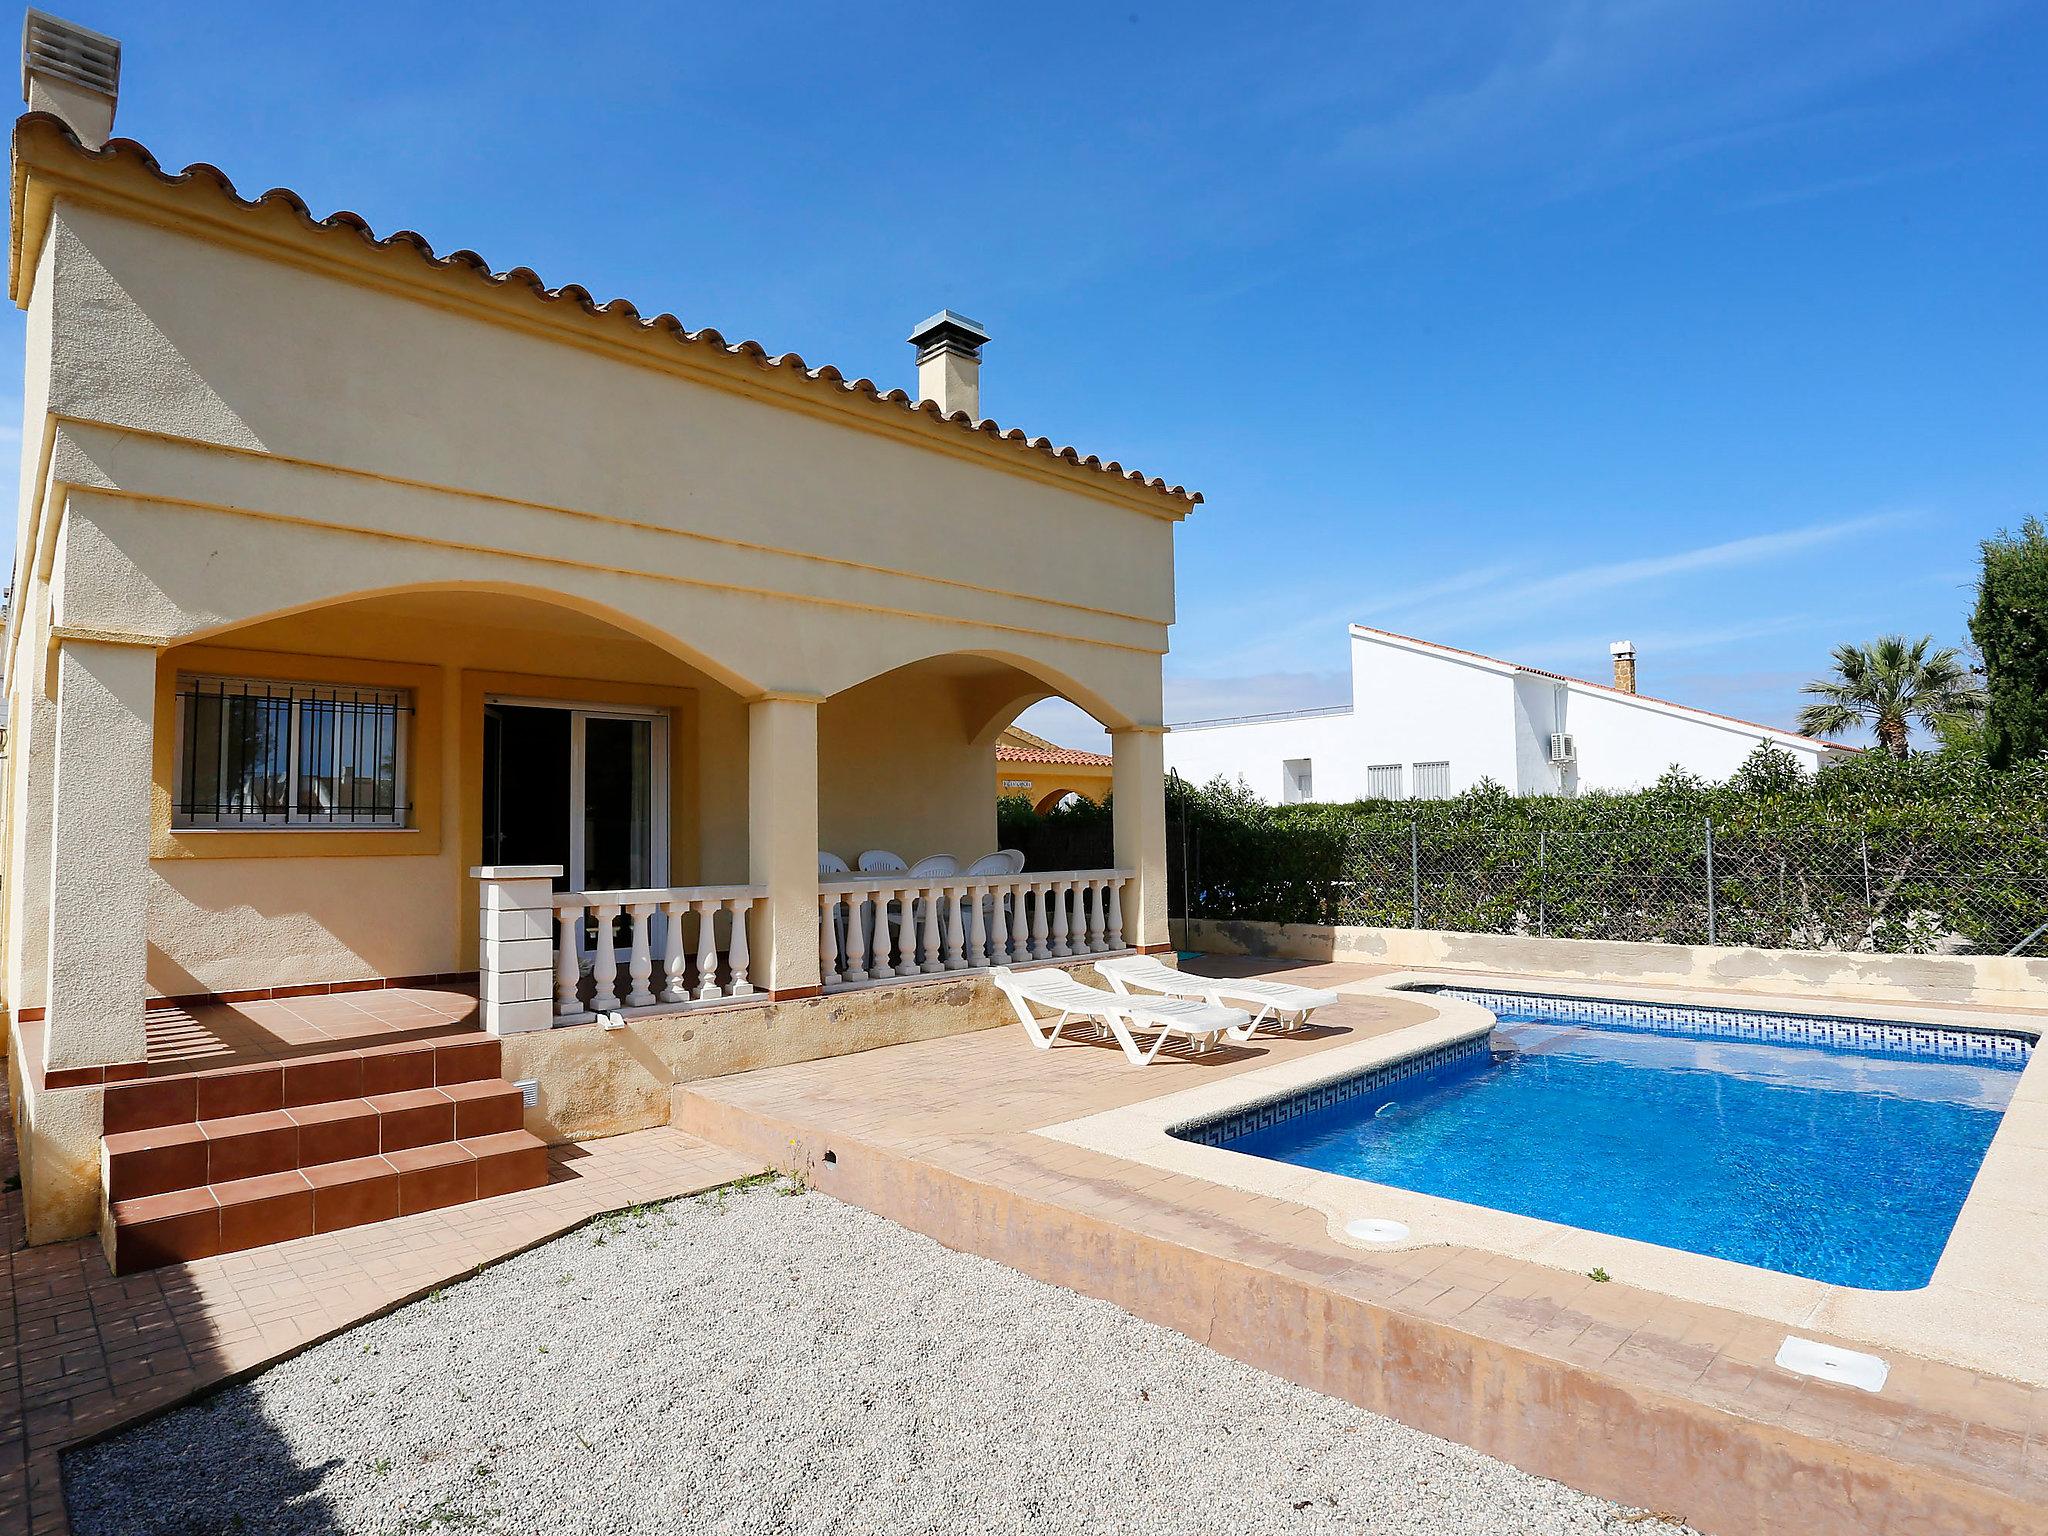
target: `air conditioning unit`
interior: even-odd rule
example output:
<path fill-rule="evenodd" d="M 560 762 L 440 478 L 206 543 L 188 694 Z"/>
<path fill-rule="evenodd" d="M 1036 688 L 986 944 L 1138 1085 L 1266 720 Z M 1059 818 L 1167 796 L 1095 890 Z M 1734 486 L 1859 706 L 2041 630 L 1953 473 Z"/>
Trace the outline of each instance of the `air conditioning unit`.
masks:
<path fill-rule="evenodd" d="M 1576 754 L 1574 737 L 1568 733 L 1554 733 L 1550 736 L 1549 759 L 1552 764 L 1566 764 L 1575 761 Z"/>

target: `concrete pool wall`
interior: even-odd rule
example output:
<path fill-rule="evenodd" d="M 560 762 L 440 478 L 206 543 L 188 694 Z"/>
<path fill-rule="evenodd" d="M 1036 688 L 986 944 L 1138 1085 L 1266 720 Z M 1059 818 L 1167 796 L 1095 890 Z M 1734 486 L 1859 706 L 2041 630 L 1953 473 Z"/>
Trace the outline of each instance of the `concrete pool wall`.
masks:
<path fill-rule="evenodd" d="M 1881 954 L 1546 938 L 1517 935 L 1240 921 L 1233 919 L 1175 919 L 1171 930 L 1180 947 L 1209 954 L 1360 963 L 1593 981 L 1795 995 L 1809 991 L 1835 998 L 1909 1003 L 2048 1008 L 2048 957 Z"/>

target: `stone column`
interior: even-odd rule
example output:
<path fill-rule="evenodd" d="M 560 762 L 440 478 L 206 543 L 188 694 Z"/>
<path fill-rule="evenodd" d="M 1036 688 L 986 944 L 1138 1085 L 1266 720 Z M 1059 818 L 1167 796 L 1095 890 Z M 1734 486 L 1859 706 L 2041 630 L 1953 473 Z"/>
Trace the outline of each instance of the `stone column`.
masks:
<path fill-rule="evenodd" d="M 47 903 L 51 885 L 50 845 L 52 788 L 54 770 L 55 700 L 41 692 L 42 666 L 29 658 L 39 656 L 44 639 L 26 627 L 16 649 L 26 672 L 13 696 L 6 734 L 12 778 L 9 860 L 7 874 L 6 995 L 16 1009 L 45 1007 L 49 933 Z"/>
<path fill-rule="evenodd" d="M 1164 799 L 1163 726 L 1140 726 L 1112 730 L 1114 834 L 1116 866 L 1134 871 L 1134 881 L 1122 904 L 1126 944 L 1144 951 L 1171 948 L 1167 917 L 1166 821 Z"/>
<path fill-rule="evenodd" d="M 768 893 L 751 907 L 753 980 L 771 998 L 803 997 L 819 990 L 818 773 L 817 697 L 774 695 L 749 702 L 749 832 L 750 882 Z"/>
<path fill-rule="evenodd" d="M 45 1082 L 97 1080 L 106 1066 L 135 1067 L 145 1059 L 146 917 L 150 872 L 153 721 L 158 653 L 146 646 L 64 639 L 58 651 L 51 806 Z"/>
<path fill-rule="evenodd" d="M 555 924 L 553 880 L 564 873 L 560 865 L 476 866 L 469 874 L 479 881 L 479 995 L 481 1022 L 495 1036 L 553 1027 L 555 1008 Z"/>

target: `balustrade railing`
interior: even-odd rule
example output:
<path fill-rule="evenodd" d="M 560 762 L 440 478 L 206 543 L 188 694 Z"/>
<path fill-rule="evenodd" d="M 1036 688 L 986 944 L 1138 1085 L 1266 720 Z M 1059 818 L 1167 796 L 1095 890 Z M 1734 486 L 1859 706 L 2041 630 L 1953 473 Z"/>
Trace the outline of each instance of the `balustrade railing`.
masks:
<path fill-rule="evenodd" d="M 709 886 L 662 889 L 554 892 L 555 1014 L 566 1017 L 749 996 L 756 991 L 749 978 L 748 912 L 767 890 L 753 886 Z M 589 997 L 583 996 L 583 973 L 588 964 Z"/>
<path fill-rule="evenodd" d="M 1029 871 L 1015 875 L 910 877 L 901 873 L 836 876 L 819 882 L 819 952 L 822 983 L 827 991 L 882 980 L 1107 953 L 1125 948 L 1122 903 L 1132 870 Z"/>

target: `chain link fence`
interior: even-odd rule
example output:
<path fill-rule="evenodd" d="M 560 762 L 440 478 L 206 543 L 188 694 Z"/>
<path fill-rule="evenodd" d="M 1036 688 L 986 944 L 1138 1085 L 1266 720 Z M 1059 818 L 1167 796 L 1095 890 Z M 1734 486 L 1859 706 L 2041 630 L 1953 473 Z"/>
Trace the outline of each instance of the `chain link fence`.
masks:
<path fill-rule="evenodd" d="M 1619 802 L 1555 827 L 1528 816 L 1364 814 L 1338 829 L 1296 829 L 1301 857 L 1247 861 L 1215 847 L 1217 827 L 1170 828 L 1178 915 L 1569 938 L 1893 953 L 2004 954 L 2032 941 L 2031 953 L 2048 953 L 2048 860 L 2030 839 L 1972 838 L 1857 825 L 1776 827 L 1638 813 Z"/>

